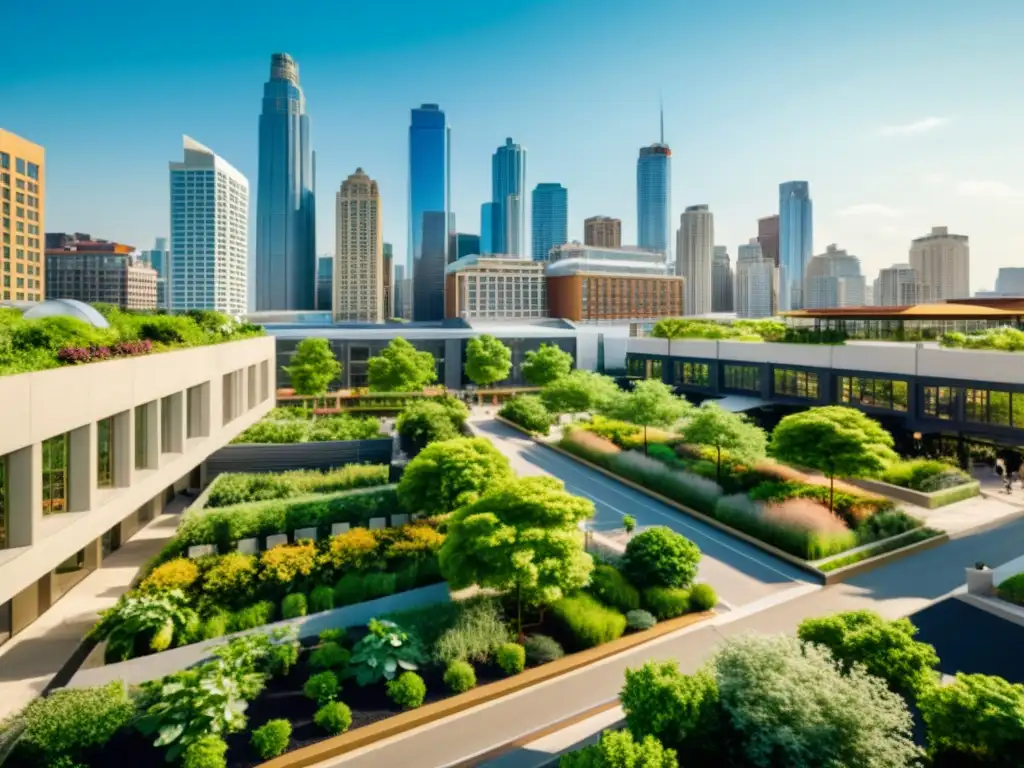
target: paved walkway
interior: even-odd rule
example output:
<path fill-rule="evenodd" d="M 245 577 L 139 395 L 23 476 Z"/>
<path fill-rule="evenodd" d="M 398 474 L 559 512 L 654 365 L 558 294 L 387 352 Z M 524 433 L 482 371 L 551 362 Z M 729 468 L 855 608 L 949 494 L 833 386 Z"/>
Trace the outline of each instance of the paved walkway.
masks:
<path fill-rule="evenodd" d="M 21 708 L 44 690 L 50 681 L 63 667 L 75 652 L 103 609 L 111 607 L 128 588 L 141 567 L 159 552 L 176 530 L 181 513 L 193 500 L 180 494 L 166 506 L 164 512 L 141 529 L 119 549 L 103 560 L 102 567 L 91 573 L 65 595 L 36 621 L 0 648 L 0 720 Z"/>

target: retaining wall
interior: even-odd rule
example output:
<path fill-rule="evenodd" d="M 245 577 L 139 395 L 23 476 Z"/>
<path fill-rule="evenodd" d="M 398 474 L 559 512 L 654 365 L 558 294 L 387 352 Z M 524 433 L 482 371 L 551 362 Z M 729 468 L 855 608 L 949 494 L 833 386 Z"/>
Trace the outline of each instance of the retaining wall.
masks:
<path fill-rule="evenodd" d="M 350 464 L 389 464 L 392 458 L 392 439 L 388 437 L 363 440 L 318 442 L 285 444 L 242 444 L 228 445 L 210 455 L 206 462 L 207 476 L 211 480 L 218 474 L 232 472 L 275 472 L 299 469 L 326 470 Z"/>

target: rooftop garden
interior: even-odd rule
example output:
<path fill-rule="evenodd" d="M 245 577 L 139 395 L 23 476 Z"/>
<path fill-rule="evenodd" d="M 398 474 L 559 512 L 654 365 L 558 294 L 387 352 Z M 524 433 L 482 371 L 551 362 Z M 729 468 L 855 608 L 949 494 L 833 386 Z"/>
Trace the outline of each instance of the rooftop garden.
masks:
<path fill-rule="evenodd" d="M 381 437 L 380 420 L 375 417 L 356 417 L 348 414 L 318 415 L 315 411 L 300 407 L 277 407 L 234 439 L 231 444 L 280 444 L 371 439 Z"/>
<path fill-rule="evenodd" d="M 60 367 L 231 341 L 265 335 L 261 326 L 239 322 L 221 313 L 209 310 L 196 310 L 174 315 L 123 311 L 111 305 L 95 304 L 95 308 L 107 319 L 109 327 L 101 329 L 75 317 L 55 316 L 26 320 L 18 309 L 0 308 L 0 375 L 16 374 Z"/>
<path fill-rule="evenodd" d="M 977 332 L 967 333 L 952 332 L 944 334 L 940 340 L 940 346 L 946 348 L 980 350 L 989 350 L 1011 352 L 1024 352 L 1024 331 L 1011 327 L 1000 327 Z"/>
<path fill-rule="evenodd" d="M 673 341 L 686 339 L 717 340 L 744 342 L 763 342 L 821 344 L 843 344 L 848 336 L 841 331 L 788 326 L 781 321 L 772 319 L 750 320 L 736 320 L 725 322 L 679 318 L 672 318 L 657 321 L 649 336 Z"/>

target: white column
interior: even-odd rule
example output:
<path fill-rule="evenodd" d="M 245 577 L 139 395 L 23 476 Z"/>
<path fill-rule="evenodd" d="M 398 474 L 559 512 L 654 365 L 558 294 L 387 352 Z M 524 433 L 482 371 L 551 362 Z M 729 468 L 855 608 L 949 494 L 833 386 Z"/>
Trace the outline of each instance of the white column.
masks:
<path fill-rule="evenodd" d="M 135 415 L 134 408 L 117 414 L 113 418 L 113 461 L 114 485 L 118 488 L 126 488 L 131 486 L 134 478 L 135 456 L 135 426 L 134 421 Z"/>
<path fill-rule="evenodd" d="M 97 474 L 97 431 L 95 422 L 91 422 L 70 432 L 68 459 L 68 512 L 87 512 L 93 508 Z"/>
<path fill-rule="evenodd" d="M 42 443 L 35 443 L 8 454 L 8 481 L 7 502 L 9 506 L 9 519 L 8 546 L 12 548 L 32 546 L 38 542 L 42 516 Z"/>

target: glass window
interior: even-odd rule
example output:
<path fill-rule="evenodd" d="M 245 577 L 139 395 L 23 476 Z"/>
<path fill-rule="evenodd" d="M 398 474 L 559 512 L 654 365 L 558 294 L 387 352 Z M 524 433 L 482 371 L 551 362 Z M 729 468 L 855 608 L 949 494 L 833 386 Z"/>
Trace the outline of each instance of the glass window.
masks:
<path fill-rule="evenodd" d="M 161 453 L 167 453 L 172 451 L 173 443 L 173 436 L 172 432 L 173 420 L 172 396 L 167 396 L 160 399 L 161 441 Z"/>
<path fill-rule="evenodd" d="M 147 415 L 147 405 L 135 406 L 134 415 L 135 453 L 134 461 L 135 463 L 135 469 L 147 469 L 147 461 L 148 428 Z"/>
<path fill-rule="evenodd" d="M 710 365 L 705 363 L 685 362 L 677 361 L 675 364 L 675 382 L 687 385 L 705 387 L 710 386 Z"/>
<path fill-rule="evenodd" d="M 661 360 L 649 360 L 647 361 L 645 378 L 660 380 L 662 379 L 663 364 Z"/>
<path fill-rule="evenodd" d="M 65 433 L 42 441 L 42 485 L 43 515 L 62 513 L 67 511 L 67 471 L 69 455 L 69 434 Z"/>
<path fill-rule="evenodd" d="M 773 373 L 773 388 L 774 394 L 809 399 L 818 399 L 819 393 L 819 383 L 817 374 L 812 372 L 784 369 L 775 369 Z"/>
<path fill-rule="evenodd" d="M 0 550 L 7 548 L 8 544 L 9 516 L 9 512 L 7 506 L 7 487 L 8 481 L 7 460 L 7 456 L 0 456 Z M 2 628 L 0 628 L 0 635 L 2 635 Z"/>
<path fill-rule="evenodd" d="M 926 386 L 923 390 L 923 412 L 925 416 L 945 420 L 952 420 L 956 416 L 956 402 L 962 395 L 962 390 L 958 388 Z M 977 404 L 971 406 L 972 412 L 976 412 Z"/>
<path fill-rule="evenodd" d="M 627 358 L 627 375 L 637 377 L 643 376 L 645 367 L 645 360 L 631 356 Z"/>
<path fill-rule="evenodd" d="M 66 593 L 87 575 L 85 552 L 83 548 L 56 567 L 52 584 L 52 591 L 51 599 L 55 601 Z"/>
<path fill-rule="evenodd" d="M 840 376 L 838 383 L 838 398 L 841 403 L 865 405 L 899 411 L 906 411 L 907 405 L 907 382 L 894 380 L 858 377 Z"/>
<path fill-rule="evenodd" d="M 724 365 L 723 387 L 727 389 L 736 389 L 750 391 L 760 391 L 760 370 L 755 366 Z"/>
<path fill-rule="evenodd" d="M 113 453 L 114 431 L 113 418 L 110 417 L 97 422 L 97 488 L 114 488 L 114 481 L 113 464 L 114 460 Z"/>

